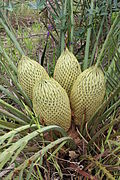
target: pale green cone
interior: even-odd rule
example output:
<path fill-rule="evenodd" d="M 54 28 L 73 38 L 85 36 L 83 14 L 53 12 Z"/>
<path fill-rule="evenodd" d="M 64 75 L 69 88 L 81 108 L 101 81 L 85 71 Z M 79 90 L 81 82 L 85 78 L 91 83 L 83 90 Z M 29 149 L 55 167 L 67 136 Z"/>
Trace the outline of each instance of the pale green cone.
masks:
<path fill-rule="evenodd" d="M 66 130 L 66 131 L 70 128 L 71 122 L 71 113 L 70 104 L 68 96 L 66 92 L 60 85 L 60 84 L 53 79 L 49 79 L 45 80 L 46 79 L 42 80 L 38 83 L 35 86 L 33 92 L 33 108 L 36 115 L 40 117 L 40 122 L 45 121 L 43 122 L 47 125 L 56 125 L 60 126 Z"/>
<path fill-rule="evenodd" d="M 81 72 L 80 64 L 78 62 L 76 58 L 73 54 L 74 53 L 68 52 L 70 51 L 66 48 L 65 52 L 64 50 L 63 52 L 57 61 L 55 68 L 54 74 L 54 78 L 66 91 L 69 97 L 71 89 L 73 85 L 73 84 Z"/>
<path fill-rule="evenodd" d="M 88 121 L 93 115 L 98 108 L 102 103 L 104 98 L 106 88 L 105 85 L 105 80 L 104 75 L 101 69 L 94 66 L 92 66 L 84 71 L 80 74 L 75 82 L 71 91 L 70 99 L 71 105 L 72 110 L 73 110 L 75 122 L 78 125 L 80 125 L 84 117 L 84 121 Z"/>
<path fill-rule="evenodd" d="M 22 56 L 22 57 L 18 64 L 18 80 L 23 89 L 32 101 L 33 89 L 33 88 L 36 82 L 41 80 L 41 78 L 49 78 L 49 77 L 45 69 L 37 62 L 33 60 L 32 60 L 26 56 Z"/>

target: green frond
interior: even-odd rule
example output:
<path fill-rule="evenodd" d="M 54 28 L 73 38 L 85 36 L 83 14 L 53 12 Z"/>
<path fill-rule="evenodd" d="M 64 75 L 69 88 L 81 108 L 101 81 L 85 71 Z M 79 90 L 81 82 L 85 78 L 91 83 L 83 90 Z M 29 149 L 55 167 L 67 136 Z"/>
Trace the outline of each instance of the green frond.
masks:
<path fill-rule="evenodd" d="M 95 142 L 96 138 L 100 136 L 101 134 L 102 136 L 102 132 L 103 133 L 108 129 L 111 127 L 120 123 L 120 115 L 119 117 L 113 120 L 111 121 L 113 122 L 108 123 L 108 124 L 103 126 L 91 139 L 88 144 L 89 145 L 91 145 L 91 143 Z"/>
<path fill-rule="evenodd" d="M 112 175 L 105 167 L 106 166 L 104 166 L 99 162 L 95 159 L 93 157 L 87 156 L 88 161 L 89 159 L 94 165 L 95 163 L 95 167 L 96 166 L 100 169 L 98 170 L 103 172 L 103 177 L 105 174 L 107 179 L 115 180 L 115 179 Z"/>
<path fill-rule="evenodd" d="M 72 139 L 69 137 L 63 137 L 61 138 L 60 138 L 57 140 L 53 142 L 52 142 L 46 146 L 44 147 L 39 151 L 32 156 L 26 160 L 25 159 L 24 163 L 19 166 L 12 171 L 10 173 L 6 178 L 6 180 L 8 179 L 12 179 L 10 178 L 15 174 L 13 173 L 17 171 L 19 174 L 19 171 L 23 170 L 23 171 L 28 167 L 29 167 L 32 162 L 36 161 L 39 157 L 42 158 L 47 152 L 47 151 L 51 149 L 55 146 L 63 142 L 64 141 L 66 142 Z M 8 159 L 10 156 L 9 154 Z"/>
<path fill-rule="evenodd" d="M 14 107 L 7 103 L 1 99 L 0 100 L 0 106 L 2 107 L 7 111 L 11 113 L 17 117 L 24 120 L 24 122 L 30 123 L 30 120 L 28 116 L 26 115 L 21 111 L 20 111 Z"/>

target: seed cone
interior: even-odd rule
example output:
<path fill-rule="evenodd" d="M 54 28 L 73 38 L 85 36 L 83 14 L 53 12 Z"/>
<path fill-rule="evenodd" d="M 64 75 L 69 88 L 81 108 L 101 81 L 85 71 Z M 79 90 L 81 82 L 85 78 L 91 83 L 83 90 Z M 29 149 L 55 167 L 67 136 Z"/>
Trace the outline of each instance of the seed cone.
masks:
<path fill-rule="evenodd" d="M 43 67 L 38 63 L 36 61 L 32 60 L 26 56 L 22 56 L 22 57 L 18 64 L 18 80 L 24 90 L 31 100 L 32 98 L 33 92 L 33 88 L 36 82 L 40 80 L 42 78 L 49 78 L 48 74 L 47 73 Z"/>
<path fill-rule="evenodd" d="M 80 125 L 82 121 L 82 120 L 87 121 L 90 119 L 97 109 L 101 104 L 104 98 L 105 92 L 105 82 L 104 75 L 100 68 L 98 68 L 94 66 L 92 66 L 84 71 L 80 74 L 75 82 L 71 91 L 70 99 L 71 103 L 71 107 L 74 113 L 75 119 L 75 123 L 78 125 Z"/>
<path fill-rule="evenodd" d="M 47 125 L 58 125 L 62 127 L 67 131 L 70 127 L 71 123 L 71 113 L 69 100 L 68 96 L 66 92 L 60 85 L 60 84 L 53 79 L 48 79 L 46 80 L 44 79 L 35 85 L 33 92 L 33 108 L 36 115 L 40 117 L 40 122 L 45 121 L 43 122 Z"/>
<path fill-rule="evenodd" d="M 75 56 L 66 48 L 66 50 L 62 53 L 57 62 L 55 68 L 54 74 L 54 78 L 66 91 L 69 97 L 71 89 L 75 80 L 76 80 L 78 76 L 81 72 L 81 69 L 79 64 Z"/>

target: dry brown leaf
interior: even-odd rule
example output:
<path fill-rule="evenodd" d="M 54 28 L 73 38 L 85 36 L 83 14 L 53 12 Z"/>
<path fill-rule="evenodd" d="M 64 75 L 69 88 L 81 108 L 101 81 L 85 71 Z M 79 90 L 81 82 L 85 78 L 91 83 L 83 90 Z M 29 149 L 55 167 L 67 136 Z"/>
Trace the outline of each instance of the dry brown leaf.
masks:
<path fill-rule="evenodd" d="M 69 151 L 69 156 L 71 160 L 77 159 L 76 158 L 80 155 L 78 154 L 74 151 Z"/>

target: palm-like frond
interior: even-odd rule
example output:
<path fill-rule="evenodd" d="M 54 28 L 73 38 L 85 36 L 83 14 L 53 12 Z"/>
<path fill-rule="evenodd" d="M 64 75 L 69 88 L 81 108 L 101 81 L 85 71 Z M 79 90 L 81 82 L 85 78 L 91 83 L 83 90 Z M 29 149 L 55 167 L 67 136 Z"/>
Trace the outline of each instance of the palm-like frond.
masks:
<path fill-rule="evenodd" d="M 0 145 L 1 145 L 0 151 L 4 151 L 0 153 L 0 170 L 3 170 L 4 165 L 10 163 L 10 164 L 14 162 L 21 152 L 25 150 L 23 149 L 28 147 L 27 146 L 28 142 L 32 140 L 33 141 L 37 136 L 38 141 L 42 142 L 42 139 L 43 135 L 45 132 L 54 131 L 54 130 L 60 132 L 64 137 L 61 138 L 53 142 L 49 143 L 49 141 L 45 143 L 49 144 L 43 148 L 38 147 L 40 150 L 31 157 L 26 160 L 19 166 L 17 167 L 16 165 L 16 169 L 12 171 L 8 177 L 12 177 L 12 176 L 16 170 L 20 171 L 25 169 L 26 168 L 30 168 L 28 167 L 32 164 L 27 163 L 30 162 L 30 161 L 34 163 L 38 158 L 41 154 L 41 158 L 45 155 L 48 150 L 52 148 L 58 144 L 62 143 L 62 147 L 66 142 L 70 141 L 69 145 L 71 146 L 72 144 L 72 147 L 74 143 L 72 139 L 72 138 L 66 136 L 66 134 L 63 129 L 57 126 L 52 126 L 44 127 L 40 126 L 39 130 L 37 127 L 37 125 L 33 124 L 32 126 L 28 125 L 22 126 L 11 131 L 2 136 L 1 137 Z M 17 136 L 21 134 L 21 135 L 24 134 L 24 136 L 20 138 L 17 141 Z M 54 153 L 54 154 L 58 152 L 57 148 L 56 150 Z M 32 131 L 28 134 L 26 133 L 30 131 L 30 130 Z M 13 143 L 13 139 L 16 139 L 14 142 Z M 63 143 L 64 141 L 64 144 Z"/>
<path fill-rule="evenodd" d="M 45 147 L 44 147 L 39 151 L 36 153 L 31 157 L 24 161 L 23 164 L 22 164 L 9 173 L 9 175 L 5 178 L 7 179 L 11 179 L 14 175 L 15 172 L 17 172 L 17 176 L 18 178 L 20 174 L 21 177 L 23 177 L 23 173 L 26 168 L 28 168 L 28 171 L 30 166 L 30 170 L 31 172 L 34 168 L 34 163 L 38 158 L 39 160 L 41 165 L 42 165 L 41 161 L 42 161 L 44 155 L 51 149 L 57 145 L 63 142 L 66 142 L 71 139 L 68 137 L 64 137 L 62 138 L 61 138 L 55 141 L 50 143 L 50 144 Z M 24 146 L 26 144 L 25 142 Z"/>
<path fill-rule="evenodd" d="M 22 131 L 24 131 L 28 129 L 29 127 L 30 129 L 30 125 L 25 125 L 27 126 L 23 126 L 6 134 L 1 137 L 1 141 L 0 144 L 2 145 L 5 141 L 6 140 L 9 142 L 5 145 L 9 147 L 4 151 L 4 152 L 0 154 L 0 171 L 6 163 L 12 158 L 12 162 L 14 162 L 16 158 L 19 154 L 24 148 L 27 145 L 28 141 L 32 140 L 34 138 L 40 134 L 41 135 L 46 132 L 53 130 L 56 130 L 64 134 L 65 134 L 62 128 L 55 126 L 50 126 L 41 128 L 32 132 L 20 139 L 16 142 L 11 145 L 9 144 L 12 143 L 12 139 L 14 138 L 16 134 Z M 66 140 L 73 140 L 69 137 L 68 137 L 66 138 L 64 139 Z M 31 128 L 33 127 L 37 127 L 34 125 L 32 125 Z M 1 148 L 2 150 L 2 147 Z"/>

